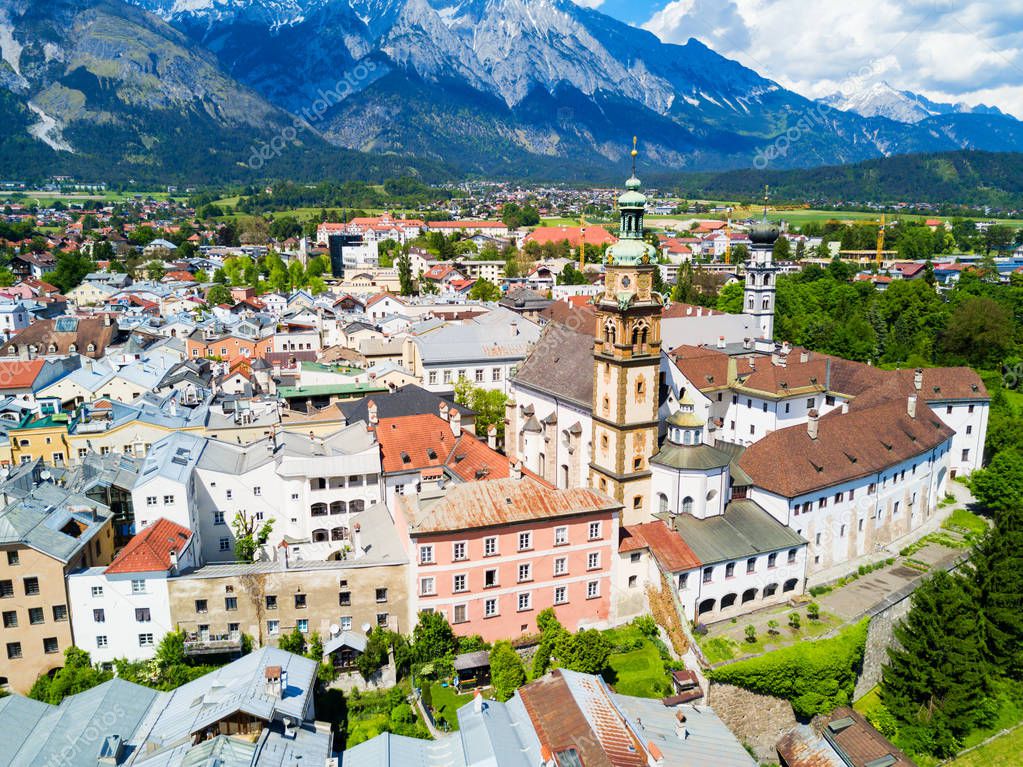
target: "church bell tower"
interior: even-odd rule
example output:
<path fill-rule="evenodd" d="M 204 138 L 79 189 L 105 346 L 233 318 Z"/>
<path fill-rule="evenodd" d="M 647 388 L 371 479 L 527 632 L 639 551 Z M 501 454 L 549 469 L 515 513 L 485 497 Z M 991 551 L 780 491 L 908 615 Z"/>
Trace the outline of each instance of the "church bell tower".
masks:
<path fill-rule="evenodd" d="M 596 302 L 597 332 L 594 348 L 594 380 L 591 485 L 623 503 L 622 523 L 631 524 L 648 521 L 651 515 L 649 458 L 657 451 L 660 354 L 660 326 L 662 299 L 653 289 L 656 249 L 643 240 L 643 217 L 646 200 L 635 172 L 635 138 L 632 151 L 633 173 L 618 201 L 621 217 L 619 241 L 607 249 L 605 260 L 605 290 Z"/>

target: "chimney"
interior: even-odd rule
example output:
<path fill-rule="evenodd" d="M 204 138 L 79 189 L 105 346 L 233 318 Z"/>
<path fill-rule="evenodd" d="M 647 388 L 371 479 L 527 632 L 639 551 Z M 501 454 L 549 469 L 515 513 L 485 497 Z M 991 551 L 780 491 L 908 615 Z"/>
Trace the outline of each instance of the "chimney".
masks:
<path fill-rule="evenodd" d="M 108 328 L 111 324 L 111 318 L 109 314 L 105 314 L 104 317 L 104 326 Z"/>
<path fill-rule="evenodd" d="M 752 342 L 751 338 L 747 337 L 743 339 L 743 348 L 748 350 L 753 348 L 752 347 Z"/>
<path fill-rule="evenodd" d="M 352 548 L 357 559 L 359 557 L 364 553 L 361 544 L 361 523 L 357 522 L 352 526 Z"/>
<path fill-rule="evenodd" d="M 677 736 L 683 740 L 687 739 L 689 734 L 686 725 L 686 717 L 682 710 L 678 709 L 675 716 L 676 721 L 675 730 Z"/>
<path fill-rule="evenodd" d="M 178 570 L 178 552 L 172 548 L 169 553 L 169 561 L 170 565 L 169 569 L 171 575 L 176 575 Z"/>
<path fill-rule="evenodd" d="M 907 403 L 907 409 L 908 415 L 912 418 L 916 419 L 917 402 L 917 398 L 916 394 L 912 394 L 908 396 Z"/>
<path fill-rule="evenodd" d="M 367 402 L 368 417 L 370 425 L 375 426 L 378 422 L 378 412 L 376 403 L 372 399 Z"/>
<path fill-rule="evenodd" d="M 492 424 L 487 427 L 487 444 L 491 449 L 496 450 L 497 448 L 497 428 L 495 424 Z"/>
<path fill-rule="evenodd" d="M 808 435 L 812 440 L 816 440 L 818 436 L 819 420 L 819 414 L 816 409 L 812 409 L 808 412 L 807 431 Z"/>
<path fill-rule="evenodd" d="M 518 336 L 519 332 L 518 325 L 516 321 L 512 321 L 510 324 L 511 332 L 512 336 Z"/>
<path fill-rule="evenodd" d="M 923 381 L 923 371 L 921 368 L 917 368 L 914 373 L 914 387 L 916 391 L 920 391 L 922 389 Z"/>
<path fill-rule="evenodd" d="M 449 416 L 449 406 L 445 401 L 441 401 L 439 408 L 439 415 L 442 420 L 447 421 Z"/>
<path fill-rule="evenodd" d="M 510 475 L 512 479 L 521 480 L 522 476 L 522 465 L 521 461 L 516 461 L 512 466 L 510 471 Z"/>
<path fill-rule="evenodd" d="M 462 430 L 461 427 L 461 417 L 459 411 L 452 407 L 449 412 L 449 421 L 452 432 L 456 437 L 460 436 Z"/>
<path fill-rule="evenodd" d="M 721 335 L 718 339 L 717 344 L 717 348 L 720 349 L 724 349 L 726 345 L 725 340 L 725 336 Z"/>
<path fill-rule="evenodd" d="M 483 713 L 484 707 L 484 703 L 482 694 L 480 689 L 476 688 L 473 700 L 473 709 L 474 713 L 479 714 Z"/>

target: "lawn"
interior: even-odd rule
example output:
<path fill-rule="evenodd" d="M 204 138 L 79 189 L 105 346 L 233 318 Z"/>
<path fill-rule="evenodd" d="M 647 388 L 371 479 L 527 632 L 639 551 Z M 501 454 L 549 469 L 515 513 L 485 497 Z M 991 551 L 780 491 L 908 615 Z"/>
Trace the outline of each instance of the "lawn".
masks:
<path fill-rule="evenodd" d="M 609 657 L 608 668 L 603 675 L 606 681 L 614 687 L 619 694 L 630 696 L 650 698 L 660 698 L 671 693 L 671 684 L 657 648 L 651 643 L 647 642 L 643 647 L 629 652 L 613 654 Z"/>
<path fill-rule="evenodd" d="M 717 623 L 710 628 L 711 634 L 706 636 L 697 636 L 697 641 L 708 663 L 714 664 L 777 649 L 798 641 L 818 637 L 839 626 L 842 622 L 836 615 L 822 611 L 818 620 L 810 620 L 803 611 L 800 628 L 795 631 L 787 622 L 789 613 L 798 611 L 785 606 L 754 620 L 757 630 L 754 642 L 749 642 L 744 635 L 746 623 L 739 621 Z M 778 621 L 777 634 L 771 634 L 764 621 L 768 615 Z"/>
<path fill-rule="evenodd" d="M 443 686 L 438 681 L 431 685 L 431 696 L 434 720 L 439 729 L 445 729 L 443 722 L 447 722 L 449 730 L 458 730 L 457 709 L 471 701 L 473 697 L 473 693 L 458 694 L 453 686 Z"/>
<path fill-rule="evenodd" d="M 660 698 L 671 693 L 670 674 L 665 665 L 670 656 L 666 648 L 647 636 L 635 625 L 629 624 L 605 632 L 616 650 L 609 656 L 607 666 L 601 676 L 620 694 L 651 698 Z"/>
<path fill-rule="evenodd" d="M 1005 765 L 1020 764 L 1023 758 L 1023 726 L 948 763 L 946 767 L 990 767 L 994 765 Z"/>
<path fill-rule="evenodd" d="M 963 534 L 969 540 L 983 535 L 988 529 L 989 525 L 985 519 L 965 509 L 956 508 L 942 524 L 942 528 Z"/>
<path fill-rule="evenodd" d="M 349 748 L 386 731 L 411 737 L 429 739 L 429 732 L 421 721 L 416 711 L 407 701 L 410 690 L 408 680 L 400 683 L 398 687 L 387 690 L 361 693 L 353 692 L 347 695 L 345 709 L 345 748 Z"/>

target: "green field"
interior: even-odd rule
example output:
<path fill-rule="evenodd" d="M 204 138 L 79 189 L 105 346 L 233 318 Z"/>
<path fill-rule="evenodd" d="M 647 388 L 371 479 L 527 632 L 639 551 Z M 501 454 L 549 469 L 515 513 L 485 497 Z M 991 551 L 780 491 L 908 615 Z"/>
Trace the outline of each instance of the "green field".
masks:
<path fill-rule="evenodd" d="M 473 693 L 458 694 L 453 686 L 443 686 L 436 682 L 432 684 L 430 691 L 433 709 L 434 720 L 439 728 L 444 729 L 443 722 L 447 723 L 450 730 L 458 730 L 457 711 L 460 707 L 473 700 Z"/>
<path fill-rule="evenodd" d="M 47 207 L 58 201 L 68 204 L 79 203 L 87 201 L 121 202 L 134 199 L 136 197 L 164 200 L 172 198 L 164 191 L 140 191 L 136 192 L 99 192 L 95 193 L 79 192 L 65 194 L 50 192 L 28 192 L 20 193 L 22 202 L 34 202 L 43 207 Z M 14 194 L 9 192 L 5 194 L 0 193 L 0 199 L 13 200 Z M 185 195 L 174 195 L 173 199 L 186 199 Z"/>
<path fill-rule="evenodd" d="M 642 648 L 628 652 L 611 655 L 608 661 L 608 670 L 604 672 L 605 679 L 611 684 L 619 694 L 638 697 L 657 698 L 670 694 L 671 684 L 657 649 L 652 643 L 646 643 Z"/>
<path fill-rule="evenodd" d="M 1005 735 L 1001 736 L 987 744 L 976 749 L 947 763 L 947 767 L 987 767 L 1017 765 L 1023 764 L 1023 727 L 1020 727 Z"/>

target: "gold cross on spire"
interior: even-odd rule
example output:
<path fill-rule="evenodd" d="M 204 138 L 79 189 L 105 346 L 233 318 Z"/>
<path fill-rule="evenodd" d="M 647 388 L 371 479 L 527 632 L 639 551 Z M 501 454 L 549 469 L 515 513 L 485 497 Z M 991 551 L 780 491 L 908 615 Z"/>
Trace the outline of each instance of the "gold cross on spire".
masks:
<path fill-rule="evenodd" d="M 638 154 L 637 147 L 637 136 L 633 135 L 633 147 L 631 151 L 632 163 L 632 176 L 635 177 L 636 173 L 636 158 Z"/>

